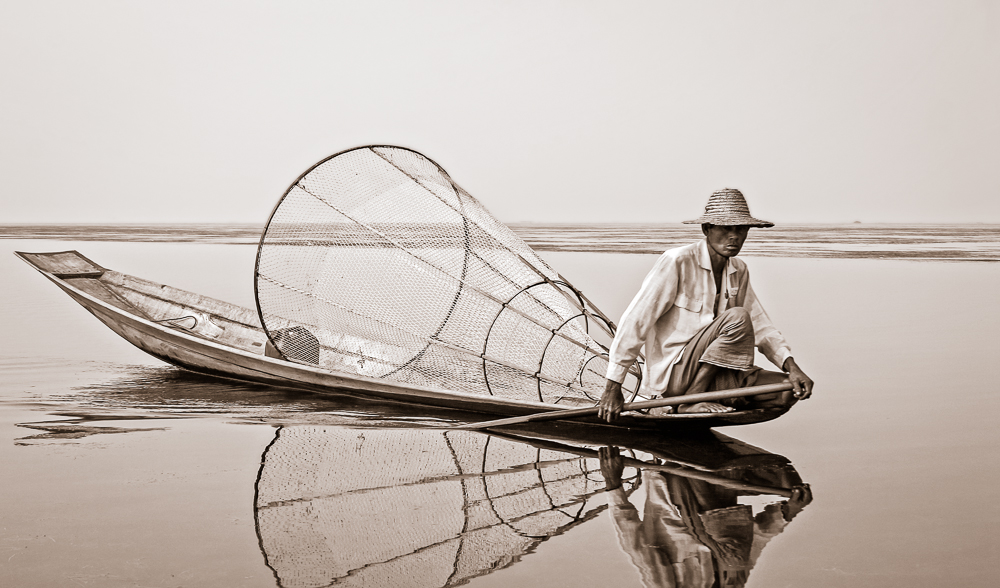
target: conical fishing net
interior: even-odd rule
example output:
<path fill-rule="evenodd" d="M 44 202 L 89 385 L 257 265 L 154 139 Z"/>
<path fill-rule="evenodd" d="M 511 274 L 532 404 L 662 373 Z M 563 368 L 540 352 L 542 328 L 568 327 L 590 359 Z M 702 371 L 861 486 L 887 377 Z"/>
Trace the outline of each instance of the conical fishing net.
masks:
<path fill-rule="evenodd" d="M 272 345 L 288 360 L 316 365 L 330 371 L 384 379 L 403 384 L 489 395 L 515 400 L 574 404 L 593 403 L 603 391 L 607 366 L 607 348 L 590 335 L 595 325 L 610 334 L 613 324 L 518 237 L 459 186 L 435 162 L 409 149 L 374 145 L 346 151 L 319 162 L 290 187 L 273 212 L 259 245 L 255 282 L 259 314 Z M 637 390 L 637 369 L 625 388 Z"/>

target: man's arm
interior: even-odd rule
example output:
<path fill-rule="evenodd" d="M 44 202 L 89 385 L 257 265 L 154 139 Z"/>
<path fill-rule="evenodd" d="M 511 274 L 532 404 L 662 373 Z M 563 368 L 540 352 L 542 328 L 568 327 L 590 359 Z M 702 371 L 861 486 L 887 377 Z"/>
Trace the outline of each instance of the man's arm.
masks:
<path fill-rule="evenodd" d="M 676 258 L 668 252 L 661 256 L 645 278 L 642 285 L 621 318 L 609 351 L 607 379 L 617 382 L 623 382 L 629 370 L 659 318 L 672 307 L 678 289 L 679 275 Z"/>
<path fill-rule="evenodd" d="M 623 470 L 623 462 L 617 447 L 601 447 L 599 451 L 601 466 L 601 472 L 605 480 L 605 494 L 607 498 L 608 508 L 621 548 L 627 555 L 643 579 L 648 579 L 648 585 L 665 586 L 673 586 L 679 584 L 669 558 L 665 556 L 666 548 L 647 540 L 637 508 L 630 502 L 626 493 L 621 484 L 621 477 Z"/>
<path fill-rule="evenodd" d="M 748 272 L 745 276 L 745 283 L 740 285 L 746 294 L 742 305 L 750 314 L 754 329 L 755 344 L 764 356 L 774 365 L 784 370 L 785 361 L 791 356 L 791 348 L 780 332 L 773 324 L 756 295 L 750 283 Z"/>
<path fill-rule="evenodd" d="M 760 513 L 755 516 L 754 525 L 754 537 L 750 556 L 751 568 L 755 565 L 762 551 L 768 542 L 784 530 L 788 523 L 812 501 L 812 493 L 808 483 L 791 487 L 791 498 L 787 501 L 768 505 Z"/>
<path fill-rule="evenodd" d="M 754 327 L 755 343 L 762 353 L 776 366 L 788 374 L 789 382 L 793 384 L 793 393 L 796 399 L 805 399 L 811 396 L 814 383 L 799 367 L 792 356 L 790 348 L 783 336 L 774 326 L 754 292 L 749 279 L 749 273 L 745 273 L 745 282 L 741 286 L 745 292 L 745 298 L 742 305 L 750 312 Z"/>
<path fill-rule="evenodd" d="M 609 363 L 606 387 L 598 406 L 599 417 L 610 422 L 617 420 L 624 402 L 622 391 L 622 383 L 638 354 L 659 318 L 671 308 L 677 292 L 679 275 L 676 257 L 665 253 L 660 258 L 646 277 L 640 289 L 622 317 L 609 353 Z"/>

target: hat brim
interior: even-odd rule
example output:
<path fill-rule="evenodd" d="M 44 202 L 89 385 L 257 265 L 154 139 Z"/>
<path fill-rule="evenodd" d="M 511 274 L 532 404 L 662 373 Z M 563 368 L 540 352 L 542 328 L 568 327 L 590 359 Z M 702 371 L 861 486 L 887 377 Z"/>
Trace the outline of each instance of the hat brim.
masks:
<path fill-rule="evenodd" d="M 703 216 L 693 220 L 682 221 L 683 224 L 709 224 L 723 226 L 745 226 L 763 228 L 773 227 L 774 223 L 754 218 L 754 217 L 739 215 L 741 216 Z"/>

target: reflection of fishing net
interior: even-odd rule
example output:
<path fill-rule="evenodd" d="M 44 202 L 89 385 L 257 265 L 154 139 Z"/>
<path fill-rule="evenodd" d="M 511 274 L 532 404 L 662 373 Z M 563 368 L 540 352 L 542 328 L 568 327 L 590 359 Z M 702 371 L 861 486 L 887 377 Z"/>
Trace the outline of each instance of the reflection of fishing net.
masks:
<path fill-rule="evenodd" d="M 260 242 L 255 280 L 260 319 L 271 341 L 286 359 L 313 364 L 328 370 L 392 380 L 400 383 L 492 395 L 509 399 L 576 403 L 596 401 L 603 389 L 607 350 L 587 333 L 594 323 L 607 330 L 611 324 L 527 245 L 451 179 L 438 165 L 416 152 L 398 147 L 363 147 L 341 153 L 318 163 L 290 187 L 272 214 Z"/>
<path fill-rule="evenodd" d="M 546 450 L 469 431 L 425 431 L 409 429 L 352 429 L 299 426 L 283 428 L 265 456 L 257 486 L 256 510 L 258 530 L 265 557 L 282 587 L 314 587 L 331 585 L 439 587 L 459 584 L 512 563 L 536 544 L 598 514 L 606 506 L 603 496 L 593 496 L 604 489 L 598 461 Z M 636 477 L 625 482 L 630 493 Z"/>

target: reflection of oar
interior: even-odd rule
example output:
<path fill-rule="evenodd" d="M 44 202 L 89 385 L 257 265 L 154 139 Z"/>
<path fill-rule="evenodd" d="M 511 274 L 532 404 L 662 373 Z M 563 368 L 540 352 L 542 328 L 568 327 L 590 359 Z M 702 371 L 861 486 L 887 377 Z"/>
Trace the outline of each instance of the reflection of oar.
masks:
<path fill-rule="evenodd" d="M 652 463 L 632 458 L 621 456 L 626 467 L 657 471 L 703 481 L 712 484 L 739 491 L 770 495 L 778 495 L 787 498 L 791 498 L 791 491 L 785 488 L 757 485 L 746 483 L 721 476 L 682 467 Z M 490 435 L 531 445 L 539 448 L 578 455 L 582 457 L 593 458 L 599 458 L 599 453 L 595 450 L 527 437 L 491 431 Z"/>
<path fill-rule="evenodd" d="M 793 387 L 791 383 L 785 383 L 772 384 L 720 391 L 686 395 L 630 403 L 623 406 L 622 411 L 707 402 L 712 402 L 725 399 L 737 398 L 791 390 Z M 462 429 L 481 429 L 527 422 L 554 420 L 597 415 L 599 409 L 595 406 L 586 408 L 572 409 L 558 409 L 529 415 L 461 425 L 455 428 Z"/>

